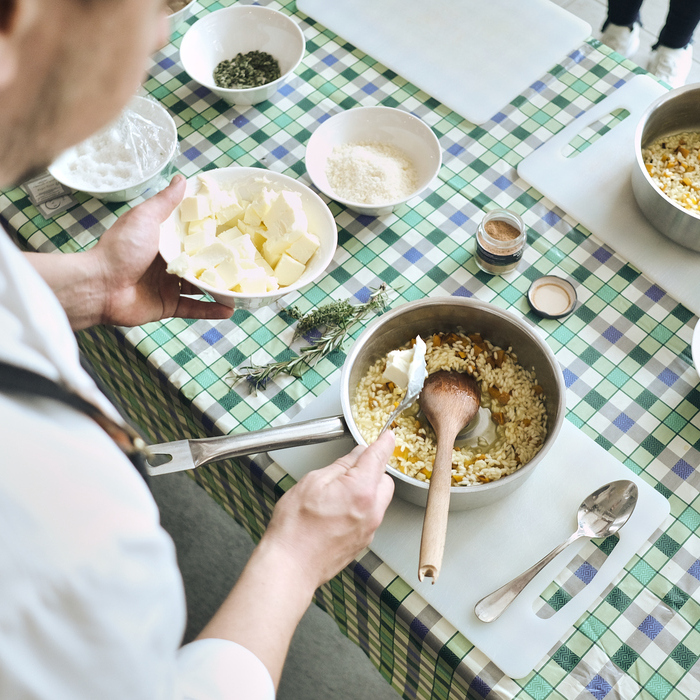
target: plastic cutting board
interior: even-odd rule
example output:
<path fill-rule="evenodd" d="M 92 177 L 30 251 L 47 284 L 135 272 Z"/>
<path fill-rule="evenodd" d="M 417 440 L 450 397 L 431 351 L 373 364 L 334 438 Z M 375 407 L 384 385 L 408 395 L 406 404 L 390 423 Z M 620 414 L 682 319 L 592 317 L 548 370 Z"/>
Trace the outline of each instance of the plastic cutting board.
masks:
<path fill-rule="evenodd" d="M 556 443 L 526 483 L 500 502 L 475 511 L 450 512 L 443 568 L 436 584 L 416 579 L 423 509 L 394 497 L 370 548 L 508 676 L 519 679 L 529 674 L 559 640 L 567 636 L 575 622 L 636 554 L 644 550 L 648 539 L 666 518 L 671 510 L 665 498 L 566 420 Z M 479 599 L 526 569 L 576 530 L 576 510 L 585 496 L 603 484 L 619 479 L 632 479 L 639 487 L 639 500 L 634 514 L 620 532 L 619 542 L 589 585 L 549 619 L 540 619 L 533 611 L 533 603 L 585 543 L 576 542 L 546 567 L 496 622 L 479 622 L 472 610 Z M 297 480 L 312 469 L 324 466 L 353 447 L 351 438 L 333 442 L 272 452 L 270 456 Z M 294 418 L 299 421 L 342 414 L 337 381 Z"/>
<path fill-rule="evenodd" d="M 473 123 L 484 123 L 577 47 L 590 35 L 590 25 L 548 0 L 342 0 L 297 0 L 299 9 Z"/>
<path fill-rule="evenodd" d="M 634 133 L 645 108 L 667 90 L 649 76 L 638 75 L 553 136 L 519 164 L 517 174 L 642 272 L 651 280 L 682 303 L 696 315 L 700 315 L 700 253 L 684 248 L 659 233 L 645 217 L 635 201 L 631 181 L 631 170 L 634 165 Z M 631 114 L 576 156 L 567 159 L 562 150 L 587 126 L 619 108 L 627 109 Z"/>

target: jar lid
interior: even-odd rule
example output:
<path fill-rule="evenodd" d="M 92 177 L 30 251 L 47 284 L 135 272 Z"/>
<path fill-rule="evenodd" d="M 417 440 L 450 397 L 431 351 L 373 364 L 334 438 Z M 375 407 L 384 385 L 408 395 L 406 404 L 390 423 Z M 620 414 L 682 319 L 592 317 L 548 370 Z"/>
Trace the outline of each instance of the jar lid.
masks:
<path fill-rule="evenodd" d="M 547 275 L 533 281 L 527 293 L 528 302 L 535 313 L 543 318 L 556 319 L 567 316 L 576 308 L 577 296 L 575 289 L 571 283 L 564 279 L 554 275 Z"/>

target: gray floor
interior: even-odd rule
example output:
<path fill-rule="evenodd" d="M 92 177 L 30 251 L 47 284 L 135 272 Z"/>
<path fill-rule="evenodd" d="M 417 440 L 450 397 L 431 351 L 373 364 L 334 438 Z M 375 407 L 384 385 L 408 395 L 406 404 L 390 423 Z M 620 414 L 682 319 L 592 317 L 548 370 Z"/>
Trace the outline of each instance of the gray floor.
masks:
<path fill-rule="evenodd" d="M 151 479 L 152 490 L 161 510 L 161 520 L 164 527 L 172 536 L 176 545 L 188 601 L 188 623 L 186 641 L 194 637 L 212 615 L 235 582 L 253 547 L 248 534 L 239 526 L 187 475 L 180 473 Z M 358 647 L 341 634 L 330 616 L 312 605 L 297 629 L 285 667 L 278 695 L 279 700 L 396 700 L 399 696 L 380 675 Z"/>
<path fill-rule="evenodd" d="M 153 479 L 153 492 L 161 508 L 163 524 L 175 541 L 188 597 L 189 619 L 187 638 L 191 638 L 205 623 L 233 585 L 252 548 L 249 536 L 186 475 L 176 474 Z M 395 700 L 398 696 L 380 675 L 360 650 L 340 633 L 329 616 L 312 606 L 303 620 L 293 641 L 278 696 L 282 700 Z M 668 0 L 646 0 L 643 6 L 642 46 L 633 60 L 645 68 L 653 44 L 665 18 Z M 590 23 L 596 37 L 606 15 L 606 2 L 602 0 L 554 0 L 558 4 Z M 700 53 L 698 51 L 689 82 L 700 81 Z"/>

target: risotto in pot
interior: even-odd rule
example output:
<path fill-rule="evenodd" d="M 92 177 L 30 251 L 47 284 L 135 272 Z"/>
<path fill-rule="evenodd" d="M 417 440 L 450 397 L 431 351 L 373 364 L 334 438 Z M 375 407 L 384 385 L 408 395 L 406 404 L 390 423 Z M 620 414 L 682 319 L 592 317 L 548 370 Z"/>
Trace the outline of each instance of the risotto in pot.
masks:
<path fill-rule="evenodd" d="M 683 132 L 675 135 L 658 138 L 649 147 L 642 150 L 642 156 L 647 171 L 658 188 L 666 195 L 697 216 L 700 216 L 700 132 Z"/>
<path fill-rule="evenodd" d="M 463 445 L 458 441 L 453 451 L 452 486 L 470 486 L 494 481 L 514 472 L 533 458 L 542 447 L 546 434 L 546 413 L 543 390 L 537 383 L 534 371 L 528 371 L 520 365 L 512 348 L 501 349 L 477 334 L 438 333 L 426 339 L 426 360 L 428 375 L 443 369 L 470 373 L 478 380 L 481 390 L 481 408 L 486 410 L 491 422 L 486 431 L 479 426 L 479 437 Z M 416 405 L 400 414 L 393 425 L 397 445 L 389 463 L 395 469 L 420 481 L 429 482 L 436 453 L 435 433 Z M 405 393 L 405 389 L 383 379 L 387 358 L 381 358 L 372 365 L 358 386 L 353 405 L 353 413 L 357 426 L 367 443 L 372 443 Z M 400 350 L 410 348 L 414 341 Z"/>

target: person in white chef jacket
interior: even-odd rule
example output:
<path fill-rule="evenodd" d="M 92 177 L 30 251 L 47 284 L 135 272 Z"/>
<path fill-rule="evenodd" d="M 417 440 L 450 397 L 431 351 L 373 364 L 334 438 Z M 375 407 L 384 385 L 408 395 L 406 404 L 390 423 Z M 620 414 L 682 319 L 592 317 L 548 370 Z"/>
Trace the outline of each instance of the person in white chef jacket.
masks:
<path fill-rule="evenodd" d="M 180 648 L 185 620 L 184 594 L 172 542 L 159 525 L 158 512 L 147 485 L 110 437 L 89 416 L 56 400 L 0 391 L 0 699 L 117 700 L 274 698 L 290 639 L 316 588 L 341 570 L 370 540 L 390 500 L 394 486 L 383 468 L 394 445 L 391 432 L 365 451 L 359 448 L 342 460 L 303 479 L 279 501 L 267 531 L 227 600 L 195 641 Z M 21 182 L 46 166 L 57 154 L 109 122 L 127 102 L 142 76 L 149 53 L 162 43 L 168 29 L 163 0 L 0 0 L 0 188 Z M 99 407 L 117 422 L 119 417 L 80 366 L 73 331 L 101 323 L 131 326 L 170 316 L 227 318 L 231 309 L 185 297 L 177 278 L 167 275 L 157 252 L 158 227 L 184 196 L 184 180 L 178 176 L 169 187 L 120 219 L 89 252 L 62 255 L 22 254 L 5 232 L 0 229 L 0 361 L 45 376 Z"/>

